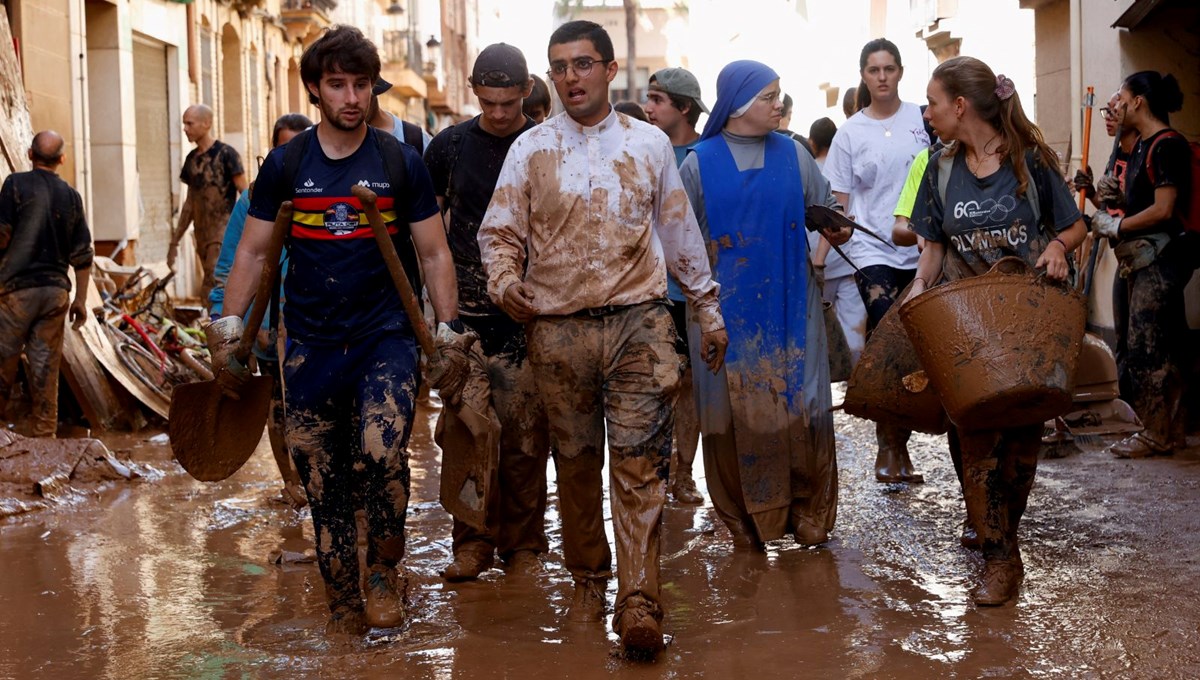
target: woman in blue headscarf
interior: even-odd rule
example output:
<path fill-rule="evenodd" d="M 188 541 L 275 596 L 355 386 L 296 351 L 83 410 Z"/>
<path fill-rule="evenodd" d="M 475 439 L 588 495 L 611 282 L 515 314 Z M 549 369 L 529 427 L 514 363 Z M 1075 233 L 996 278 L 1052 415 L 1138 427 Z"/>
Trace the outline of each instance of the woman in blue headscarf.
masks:
<path fill-rule="evenodd" d="M 679 171 L 710 249 L 714 276 L 721 284 L 721 304 L 730 341 L 724 370 L 695 378 L 709 492 L 719 516 L 734 535 L 735 548 L 761 549 L 764 542 L 791 533 L 800 545 L 817 545 L 825 542 L 836 518 L 837 477 L 825 328 L 820 291 L 807 258 L 804 210 L 810 204 L 840 209 L 811 155 L 790 138 L 776 133 L 783 107 L 778 75 L 764 64 L 739 60 L 724 67 L 717 80 L 717 102 L 698 143 Z M 826 233 L 831 242 L 839 245 L 849 238 L 848 231 Z"/>

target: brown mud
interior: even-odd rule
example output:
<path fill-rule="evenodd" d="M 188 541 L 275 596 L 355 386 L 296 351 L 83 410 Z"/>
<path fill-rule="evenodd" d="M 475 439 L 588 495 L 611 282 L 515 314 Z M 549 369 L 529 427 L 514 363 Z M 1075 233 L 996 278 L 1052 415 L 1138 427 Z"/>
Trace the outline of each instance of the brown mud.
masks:
<path fill-rule="evenodd" d="M 5 553 L 0 596 L 0 678 L 294 678 L 308 677 L 433 679 L 494 677 L 653 678 L 906 678 L 1047 677 L 1185 678 L 1200 676 L 1200 597 L 1195 588 L 1200 572 L 1192 538 L 1200 529 L 1194 502 L 1200 492 L 1200 456 L 1194 452 L 1140 461 L 1118 461 L 1093 448 L 1078 456 L 1042 462 L 1021 531 L 1027 577 L 1015 605 L 981 611 L 970 604 L 966 593 L 980 560 L 956 546 L 964 510 L 942 437 L 915 435 L 911 446 L 928 480 L 923 486 L 879 485 L 869 477 L 875 446 L 872 424 L 837 414 L 841 493 L 839 520 L 827 549 L 806 550 L 780 540 L 758 556 L 733 555 L 728 534 L 708 507 L 667 504 L 662 547 L 664 629 L 672 641 L 655 664 L 632 663 L 615 656 L 616 638 L 603 623 L 567 625 L 562 615 L 571 598 L 571 580 L 561 563 L 561 535 L 552 483 L 547 574 L 534 582 L 509 580 L 495 569 L 474 583 L 450 587 L 436 573 L 450 560 L 450 519 L 437 505 L 437 457 L 429 431 L 437 414 L 422 410 L 414 430 L 407 566 L 412 570 L 412 620 L 399 630 L 378 630 L 355 642 L 332 642 L 323 632 L 327 607 L 315 564 L 267 562 L 273 550 L 301 553 L 312 545 L 309 515 L 268 500 L 280 486 L 266 441 L 248 465 L 224 483 L 202 484 L 177 471 L 158 483 L 110 488 L 94 503 L 0 522 L 0 543 Z M 170 465 L 168 451 L 144 446 L 130 451 L 137 462 Z"/>

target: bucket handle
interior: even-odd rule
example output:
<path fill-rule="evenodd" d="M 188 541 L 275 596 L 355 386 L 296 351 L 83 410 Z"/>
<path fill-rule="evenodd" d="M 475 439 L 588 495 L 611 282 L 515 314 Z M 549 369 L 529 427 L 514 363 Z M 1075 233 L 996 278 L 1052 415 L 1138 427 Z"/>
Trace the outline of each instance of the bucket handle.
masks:
<path fill-rule="evenodd" d="M 1067 285 L 1065 281 L 1059 281 L 1048 278 L 1046 268 L 1036 270 L 1023 259 L 1016 256 L 1007 256 L 998 260 L 989 271 L 988 275 L 1031 275 L 1035 282 L 1059 286 Z"/>

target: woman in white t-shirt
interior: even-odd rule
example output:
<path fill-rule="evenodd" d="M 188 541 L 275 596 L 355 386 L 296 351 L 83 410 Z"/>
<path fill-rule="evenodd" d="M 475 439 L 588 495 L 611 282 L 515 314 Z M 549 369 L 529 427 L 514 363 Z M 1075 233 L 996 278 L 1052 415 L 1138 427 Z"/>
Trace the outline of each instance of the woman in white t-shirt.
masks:
<path fill-rule="evenodd" d="M 897 87 L 904 73 L 899 49 L 887 39 L 875 39 L 866 44 L 860 54 L 860 76 L 869 93 L 869 103 L 842 126 L 834 137 L 824 168 L 834 194 L 860 225 L 890 243 L 894 210 L 913 158 L 930 144 L 919 105 L 900 100 Z M 862 269 L 854 275 L 858 291 L 867 310 L 867 335 L 873 330 L 914 277 L 918 256 L 916 247 L 892 247 L 861 234 L 852 238 L 843 249 L 854 264 Z M 892 424 L 876 423 L 878 450 L 874 471 L 879 482 L 922 482 L 924 477 L 914 472 L 907 448 L 910 432 Z M 829 249 L 823 245 L 813 260 L 818 266 L 824 263 L 821 252 Z"/>

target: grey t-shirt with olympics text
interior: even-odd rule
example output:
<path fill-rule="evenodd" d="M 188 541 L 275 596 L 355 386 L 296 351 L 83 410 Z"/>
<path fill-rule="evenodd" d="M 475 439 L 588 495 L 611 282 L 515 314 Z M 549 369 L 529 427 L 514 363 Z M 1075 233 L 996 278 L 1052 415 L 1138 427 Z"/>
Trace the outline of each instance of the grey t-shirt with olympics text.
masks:
<path fill-rule="evenodd" d="M 1043 225 L 1051 226 L 1053 233 L 1046 233 L 1034 223 L 1034 212 L 1024 193 L 1018 193 L 1018 182 L 1011 163 L 1006 160 L 997 171 L 983 178 L 976 178 L 966 167 L 964 154 L 958 153 L 954 158 L 944 207 L 938 191 L 938 162 L 931 158 L 917 196 L 911 220 L 913 231 L 930 241 L 942 243 L 957 253 L 972 275 L 985 273 L 1002 257 L 1017 256 L 1032 267 L 1053 238 L 1080 219 L 1080 214 L 1062 177 L 1040 163 L 1032 153 L 1025 155 L 1031 182 L 1038 181 Z"/>

